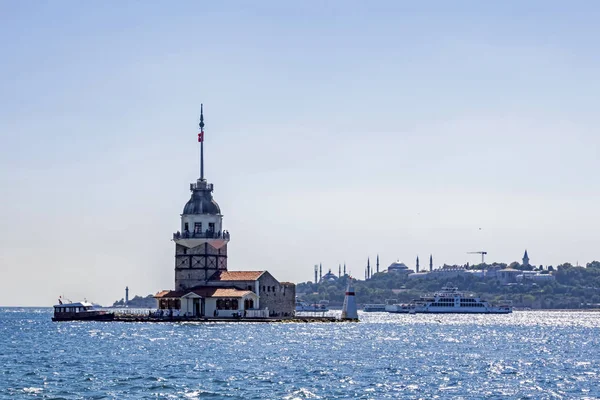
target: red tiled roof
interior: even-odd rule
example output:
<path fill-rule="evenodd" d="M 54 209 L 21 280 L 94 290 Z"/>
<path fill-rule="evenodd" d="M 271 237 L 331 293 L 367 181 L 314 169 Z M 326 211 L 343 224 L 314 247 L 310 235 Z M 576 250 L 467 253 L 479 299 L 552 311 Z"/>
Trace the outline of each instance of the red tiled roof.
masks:
<path fill-rule="evenodd" d="M 194 293 L 202 297 L 208 298 L 208 297 L 231 298 L 241 298 L 248 294 L 253 293 L 252 291 L 236 289 L 232 287 L 228 287 L 199 286 L 187 290 L 173 291 L 164 290 L 153 296 L 158 299 L 163 298 L 180 298 L 190 293 Z"/>
<path fill-rule="evenodd" d="M 188 292 L 184 291 L 175 291 L 163 290 L 154 295 L 154 298 L 178 298 L 182 296 Z"/>
<path fill-rule="evenodd" d="M 212 281 L 254 281 L 259 279 L 259 277 L 266 271 L 221 271 L 214 274 L 210 279 Z"/>
<path fill-rule="evenodd" d="M 221 288 L 217 288 L 211 297 L 216 297 L 241 298 L 248 294 L 253 293 L 253 292 L 247 290 L 229 289 Z"/>

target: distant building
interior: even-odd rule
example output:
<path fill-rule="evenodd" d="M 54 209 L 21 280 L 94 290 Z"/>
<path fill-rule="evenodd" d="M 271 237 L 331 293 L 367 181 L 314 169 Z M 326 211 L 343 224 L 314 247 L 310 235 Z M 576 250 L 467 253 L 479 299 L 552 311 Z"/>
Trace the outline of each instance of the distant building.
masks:
<path fill-rule="evenodd" d="M 449 279 L 454 278 L 460 276 L 473 276 L 479 278 L 483 278 L 485 275 L 485 271 L 468 270 L 464 267 L 460 266 L 451 266 L 445 265 L 444 267 L 428 272 L 422 272 L 409 274 L 408 277 L 410 279 Z"/>
<path fill-rule="evenodd" d="M 541 274 L 535 271 L 521 271 L 521 274 L 516 276 L 516 282 L 522 283 L 533 282 L 547 282 L 556 280 L 554 275 L 548 274 Z"/>
<path fill-rule="evenodd" d="M 524 255 L 522 259 L 522 265 L 525 266 L 530 266 L 530 261 L 527 250 L 525 250 Z"/>
<path fill-rule="evenodd" d="M 321 277 L 320 282 L 326 282 L 324 281 L 333 282 L 335 281 L 339 278 L 333 273 L 332 272 L 330 268 L 329 271 L 329 272 Z"/>
<path fill-rule="evenodd" d="M 405 264 L 398 261 L 396 261 L 389 265 L 386 272 L 391 273 L 397 274 L 408 275 L 414 273 L 414 271 L 410 269 Z"/>
<path fill-rule="evenodd" d="M 510 268 L 506 268 L 500 270 L 496 272 L 496 276 L 499 281 L 505 284 L 509 283 L 513 283 L 517 282 L 517 276 L 521 274 L 522 274 L 523 271 Z"/>

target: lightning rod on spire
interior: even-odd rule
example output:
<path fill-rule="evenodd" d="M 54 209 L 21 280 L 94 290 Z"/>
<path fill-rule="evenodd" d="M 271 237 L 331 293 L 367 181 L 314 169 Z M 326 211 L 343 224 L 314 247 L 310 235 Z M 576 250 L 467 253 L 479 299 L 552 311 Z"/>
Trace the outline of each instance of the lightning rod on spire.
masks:
<path fill-rule="evenodd" d="M 203 110 L 203 104 L 201 104 L 201 110 L 200 121 L 199 126 L 201 131 L 198 136 L 198 140 L 200 143 L 200 180 L 204 181 L 204 169 L 203 150 L 204 134 L 203 130 L 205 123 L 204 125 Z"/>

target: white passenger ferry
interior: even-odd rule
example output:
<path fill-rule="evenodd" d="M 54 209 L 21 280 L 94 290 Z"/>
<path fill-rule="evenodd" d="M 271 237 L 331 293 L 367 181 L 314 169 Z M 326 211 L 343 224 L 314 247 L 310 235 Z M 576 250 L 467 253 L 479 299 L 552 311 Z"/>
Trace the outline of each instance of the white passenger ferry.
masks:
<path fill-rule="evenodd" d="M 441 291 L 437 292 L 432 296 L 423 296 L 419 299 L 415 300 L 408 304 L 398 304 L 386 307 L 387 312 L 406 313 L 414 314 L 419 313 L 443 313 L 486 314 L 505 314 L 512 313 L 512 306 L 509 304 L 494 305 L 485 300 L 471 295 L 466 295 L 461 292 L 455 287 L 443 287 Z"/>

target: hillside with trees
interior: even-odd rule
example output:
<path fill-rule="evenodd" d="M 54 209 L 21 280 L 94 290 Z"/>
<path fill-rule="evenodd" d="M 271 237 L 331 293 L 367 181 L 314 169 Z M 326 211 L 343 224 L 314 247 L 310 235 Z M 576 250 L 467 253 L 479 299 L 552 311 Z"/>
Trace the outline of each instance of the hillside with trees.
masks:
<path fill-rule="evenodd" d="M 112 307 L 119 308 L 123 307 L 136 308 L 157 308 L 157 301 L 151 293 L 145 297 L 140 296 L 136 296 L 129 300 L 127 304 L 125 304 L 125 300 L 123 298 L 113 303 Z"/>
<path fill-rule="evenodd" d="M 538 270 L 555 276 L 555 281 L 534 283 L 530 282 L 503 284 L 494 279 L 475 277 L 468 274 L 450 279 L 410 279 L 403 275 L 388 273 L 376 273 L 368 280 L 357 280 L 354 285 L 358 304 L 395 302 L 403 303 L 438 290 L 444 285 L 449 284 L 458 287 L 460 291 L 471 292 L 490 301 L 511 300 L 515 307 L 538 309 L 567 309 L 600 308 L 600 262 L 594 261 L 584 266 L 574 266 L 568 263 L 562 264 L 556 267 L 538 268 L 512 263 L 507 267 L 525 270 Z M 297 284 L 297 296 L 304 301 L 313 302 L 327 300 L 334 306 L 342 304 L 348 277 L 342 277 L 334 281 L 327 281 L 317 284 L 310 282 Z M 482 264 L 467 267 L 474 270 L 488 269 L 492 267 L 506 267 L 505 264 Z"/>

